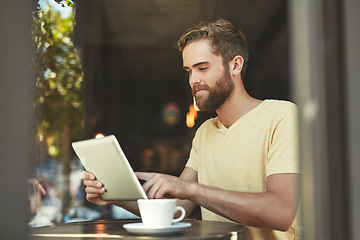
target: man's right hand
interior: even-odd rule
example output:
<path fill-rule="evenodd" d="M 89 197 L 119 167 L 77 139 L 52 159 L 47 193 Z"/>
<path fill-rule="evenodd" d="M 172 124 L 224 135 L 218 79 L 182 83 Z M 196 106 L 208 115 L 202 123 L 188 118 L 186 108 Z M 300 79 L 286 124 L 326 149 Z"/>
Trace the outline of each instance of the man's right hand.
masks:
<path fill-rule="evenodd" d="M 96 177 L 92 174 L 86 171 L 81 172 L 81 177 L 84 181 L 86 195 L 86 199 L 90 202 L 94 203 L 98 205 L 106 205 L 113 204 L 113 202 L 105 201 L 102 199 L 101 195 L 106 191 L 103 185 L 100 181 L 96 180 Z"/>

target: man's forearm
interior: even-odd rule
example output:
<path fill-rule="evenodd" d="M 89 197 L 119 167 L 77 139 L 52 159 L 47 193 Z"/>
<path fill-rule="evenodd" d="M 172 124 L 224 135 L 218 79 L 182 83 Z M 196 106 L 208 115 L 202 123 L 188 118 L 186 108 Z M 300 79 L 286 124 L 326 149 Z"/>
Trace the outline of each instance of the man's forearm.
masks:
<path fill-rule="evenodd" d="M 248 226 L 259 227 L 264 227 L 278 230 L 285 231 L 290 227 L 295 217 L 297 209 L 297 203 L 296 194 L 291 193 L 293 190 L 284 189 L 281 191 L 270 191 L 259 193 L 250 193 L 224 190 L 219 188 L 209 187 L 194 183 L 191 187 L 189 198 L 198 204 L 217 214 L 232 220 Z"/>

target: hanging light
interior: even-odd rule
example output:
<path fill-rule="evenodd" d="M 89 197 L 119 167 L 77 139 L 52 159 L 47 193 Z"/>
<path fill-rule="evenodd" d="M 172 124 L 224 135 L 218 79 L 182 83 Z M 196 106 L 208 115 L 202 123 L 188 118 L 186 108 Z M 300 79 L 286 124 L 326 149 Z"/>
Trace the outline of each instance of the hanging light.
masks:
<path fill-rule="evenodd" d="M 94 135 L 96 136 L 94 138 L 96 139 L 103 138 L 105 135 L 102 133 L 98 133 Z"/>
<path fill-rule="evenodd" d="M 187 127 L 191 128 L 195 125 L 195 121 L 197 118 L 197 113 L 199 110 L 200 109 L 196 106 L 196 102 L 194 97 L 193 102 L 193 104 L 190 104 L 189 108 L 189 112 L 186 115 L 186 123 Z"/>

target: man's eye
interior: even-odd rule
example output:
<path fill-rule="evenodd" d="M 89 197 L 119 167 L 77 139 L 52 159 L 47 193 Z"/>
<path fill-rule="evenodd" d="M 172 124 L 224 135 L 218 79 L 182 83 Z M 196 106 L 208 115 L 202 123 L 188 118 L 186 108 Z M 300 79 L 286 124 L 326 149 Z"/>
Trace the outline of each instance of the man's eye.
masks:
<path fill-rule="evenodd" d="M 208 69 L 208 67 L 200 67 L 199 69 L 200 71 L 204 71 Z"/>
<path fill-rule="evenodd" d="M 185 71 L 185 75 L 188 76 L 190 76 L 191 72 L 192 71 Z"/>

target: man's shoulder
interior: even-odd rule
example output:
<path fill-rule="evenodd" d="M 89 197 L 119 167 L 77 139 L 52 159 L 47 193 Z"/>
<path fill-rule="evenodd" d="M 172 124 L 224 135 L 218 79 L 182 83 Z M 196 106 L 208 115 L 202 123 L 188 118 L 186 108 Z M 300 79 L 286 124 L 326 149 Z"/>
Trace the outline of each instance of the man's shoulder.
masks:
<path fill-rule="evenodd" d="M 295 107 L 296 109 L 296 104 L 290 101 L 286 100 L 266 99 L 268 100 L 264 100 L 264 102 L 265 102 L 269 105 L 280 108 L 293 108 Z"/>
<path fill-rule="evenodd" d="M 199 129 L 202 128 L 207 128 L 218 127 L 218 122 L 219 120 L 217 116 L 216 117 L 210 118 L 206 120 L 200 125 Z"/>
<path fill-rule="evenodd" d="M 200 125 L 196 131 L 197 135 L 198 134 L 202 132 L 206 132 L 212 129 L 218 129 L 219 127 L 219 121 L 218 117 L 213 117 L 215 118 L 210 118 L 206 120 Z"/>
<path fill-rule="evenodd" d="M 284 100 L 277 100 L 272 99 L 268 100 L 265 100 L 264 102 L 266 106 L 267 109 L 274 113 L 292 113 L 297 112 L 297 105 L 292 102 Z"/>

